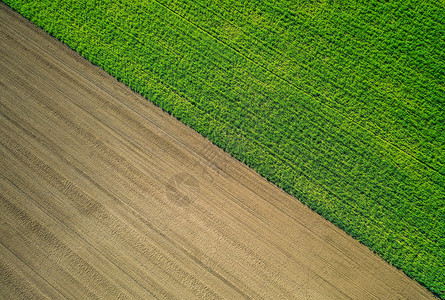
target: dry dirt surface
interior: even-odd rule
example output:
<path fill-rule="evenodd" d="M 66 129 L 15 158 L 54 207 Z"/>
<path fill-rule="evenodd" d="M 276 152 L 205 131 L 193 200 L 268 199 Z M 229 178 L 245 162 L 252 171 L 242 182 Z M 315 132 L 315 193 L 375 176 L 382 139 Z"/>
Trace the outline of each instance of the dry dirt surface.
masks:
<path fill-rule="evenodd" d="M 60 298 L 81 299 L 219 298 L 318 299 L 432 299 L 432 294 L 340 230 L 175 119 L 164 112 L 24 19 L 4 5 L 0 6 L 0 299 Z"/>

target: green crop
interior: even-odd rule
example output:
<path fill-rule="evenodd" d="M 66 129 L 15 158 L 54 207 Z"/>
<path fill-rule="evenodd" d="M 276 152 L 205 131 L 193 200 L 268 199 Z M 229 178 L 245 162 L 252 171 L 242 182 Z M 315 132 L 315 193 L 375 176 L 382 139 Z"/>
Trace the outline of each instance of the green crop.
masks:
<path fill-rule="evenodd" d="M 250 1 L 236 0 L 206 1 L 201 0 L 115 1 L 30 1 L 6 0 L 7 4 L 93 62 L 242 161 L 313 209 L 439 296 L 445 298 L 445 45 L 444 6 L 442 1 Z"/>

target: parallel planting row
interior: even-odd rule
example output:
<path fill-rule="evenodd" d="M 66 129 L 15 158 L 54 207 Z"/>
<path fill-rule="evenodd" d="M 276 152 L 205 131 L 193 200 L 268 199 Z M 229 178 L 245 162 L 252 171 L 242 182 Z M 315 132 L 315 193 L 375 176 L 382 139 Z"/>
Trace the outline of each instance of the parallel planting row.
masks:
<path fill-rule="evenodd" d="M 281 1 L 272 3 L 267 1 L 222 1 L 207 3 L 201 0 L 191 1 L 158 0 L 164 5 L 244 55 L 313 97 L 338 111 L 394 145 L 445 175 L 445 139 L 439 138 L 445 127 L 445 116 L 443 112 L 445 88 L 444 84 L 445 64 L 443 49 L 445 48 L 443 16 L 445 10 L 437 4 L 409 2 L 380 3 L 374 0 L 366 5 L 358 5 L 352 1 L 334 5 L 327 3 L 308 4 L 301 1 Z"/>
<path fill-rule="evenodd" d="M 425 2 L 411 6 L 399 3 L 405 10 L 396 9 L 393 4 L 368 1 L 363 4 L 311 4 L 276 2 L 245 3 L 228 1 L 211 4 L 200 1 L 66 1 L 23 1 L 7 0 L 6 3 L 99 66 L 193 128 L 334 223 L 438 295 L 445 298 L 445 236 L 444 123 L 443 43 L 438 37 L 445 27 L 437 14 L 444 9 L 438 4 Z M 405 21 L 406 15 L 411 15 L 411 21 Z"/>

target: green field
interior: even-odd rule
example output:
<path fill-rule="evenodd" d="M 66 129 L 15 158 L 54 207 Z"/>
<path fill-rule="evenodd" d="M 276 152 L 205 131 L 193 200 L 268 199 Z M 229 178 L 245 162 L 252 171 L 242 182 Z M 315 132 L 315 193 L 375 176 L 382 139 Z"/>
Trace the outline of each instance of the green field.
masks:
<path fill-rule="evenodd" d="M 439 296 L 445 299 L 445 8 L 444 1 L 265 1 L 224 0 L 218 1 L 139 1 L 135 0 L 75 1 L 64 0 L 42 1 L 5 0 L 4 2 L 99 66 L 196 130 L 322 215 Z"/>

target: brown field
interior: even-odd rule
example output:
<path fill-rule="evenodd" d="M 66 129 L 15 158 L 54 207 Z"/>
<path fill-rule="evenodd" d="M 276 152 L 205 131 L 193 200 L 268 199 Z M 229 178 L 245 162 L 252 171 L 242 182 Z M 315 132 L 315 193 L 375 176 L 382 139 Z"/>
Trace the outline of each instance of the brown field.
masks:
<path fill-rule="evenodd" d="M 211 298 L 326 299 L 429 299 L 434 297 L 425 289 L 340 230 L 175 119 L 164 112 L 24 19 L 0 3 L 0 226 L 0 299 L 64 298 L 87 299 Z"/>

